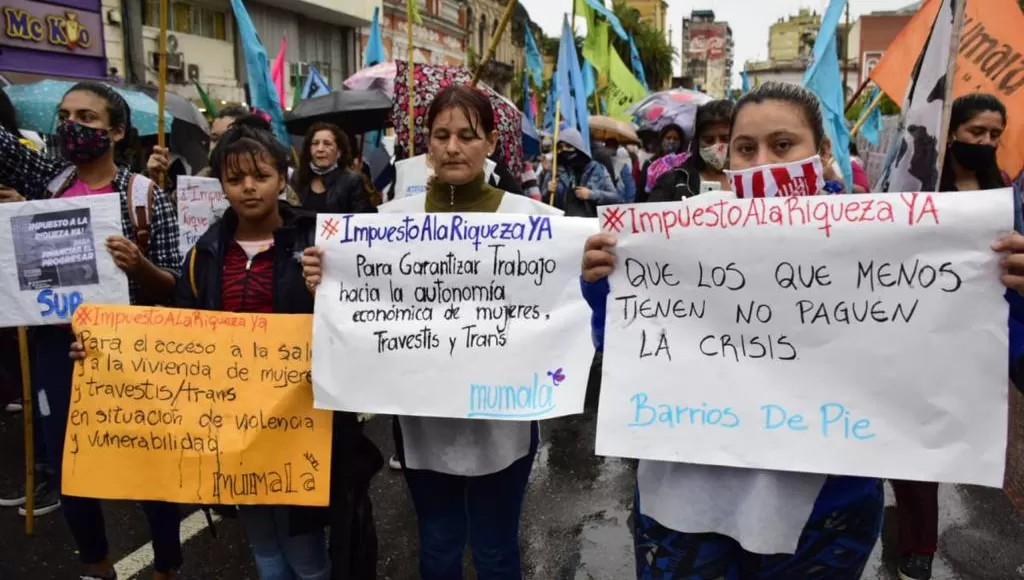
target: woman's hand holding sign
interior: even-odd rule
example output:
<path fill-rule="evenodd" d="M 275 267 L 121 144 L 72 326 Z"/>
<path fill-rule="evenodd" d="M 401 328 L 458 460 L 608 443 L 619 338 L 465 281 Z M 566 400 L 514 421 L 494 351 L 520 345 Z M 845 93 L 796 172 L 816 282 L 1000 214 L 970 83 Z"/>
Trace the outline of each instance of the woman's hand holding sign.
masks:
<path fill-rule="evenodd" d="M 302 259 L 303 273 L 307 289 L 314 295 L 321 281 L 322 271 L 322 263 L 323 249 L 316 247 L 310 247 L 305 249 Z"/>
<path fill-rule="evenodd" d="M 1016 232 L 1003 237 L 992 246 L 994 251 L 1008 253 L 1001 263 L 1002 269 L 1001 282 L 1009 289 L 1024 293 L 1024 236 Z"/>
<path fill-rule="evenodd" d="M 585 245 L 582 268 L 583 277 L 586 282 L 593 283 L 608 277 L 615 268 L 615 256 L 613 249 L 617 241 L 613 234 L 601 233 L 589 237 Z"/>

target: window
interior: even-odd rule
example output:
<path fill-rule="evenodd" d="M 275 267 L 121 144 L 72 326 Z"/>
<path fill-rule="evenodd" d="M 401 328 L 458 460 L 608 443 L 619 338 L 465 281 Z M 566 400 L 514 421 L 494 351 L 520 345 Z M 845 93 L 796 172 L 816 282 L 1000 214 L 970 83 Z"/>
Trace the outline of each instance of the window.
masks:
<path fill-rule="evenodd" d="M 487 24 L 485 15 L 481 15 L 480 19 L 479 28 L 479 46 L 478 46 L 481 56 L 485 50 L 485 40 L 486 30 Z"/>
<path fill-rule="evenodd" d="M 169 30 L 173 32 L 196 35 L 219 40 L 230 41 L 228 29 L 226 12 L 203 7 L 187 2 L 176 0 L 170 3 L 168 16 L 169 20 Z M 159 28 L 160 24 L 159 18 L 160 0 L 144 0 L 143 25 Z"/>

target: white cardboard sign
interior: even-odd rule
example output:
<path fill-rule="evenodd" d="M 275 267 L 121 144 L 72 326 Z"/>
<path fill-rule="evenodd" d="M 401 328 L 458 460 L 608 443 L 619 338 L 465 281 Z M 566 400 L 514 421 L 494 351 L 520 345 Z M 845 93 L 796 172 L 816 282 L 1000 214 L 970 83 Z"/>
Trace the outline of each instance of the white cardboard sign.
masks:
<path fill-rule="evenodd" d="M 590 313 L 579 288 L 580 256 L 586 238 L 597 230 L 593 219 L 508 214 L 319 215 L 318 246 L 324 249 L 324 278 L 317 291 L 313 328 L 313 381 L 316 408 L 383 414 L 506 420 L 535 420 L 582 412 L 593 351 L 589 326 Z"/>
<path fill-rule="evenodd" d="M 213 178 L 182 175 L 178 177 L 178 184 L 176 194 L 181 256 L 185 256 L 198 240 L 214 222 L 221 218 L 224 212 L 230 205 L 223 191 L 220 180 Z"/>
<path fill-rule="evenodd" d="M 703 195 L 681 203 L 601 207 L 601 227 L 618 235 L 617 266 L 610 279 L 596 452 L 603 455 L 751 468 L 1002 486 L 1007 433 L 1008 308 L 999 278 L 999 257 L 989 246 L 1013 227 L 1012 192 L 1008 189 L 983 192 L 861 195 L 741 200 Z"/>
<path fill-rule="evenodd" d="M 129 304 L 128 280 L 105 248 L 108 237 L 122 235 L 120 197 L 117 193 L 0 204 L 0 240 L 7 240 L 0 252 L 0 269 L 9 274 L 0 281 L 0 327 L 70 324 L 75 308 L 84 303 Z"/>

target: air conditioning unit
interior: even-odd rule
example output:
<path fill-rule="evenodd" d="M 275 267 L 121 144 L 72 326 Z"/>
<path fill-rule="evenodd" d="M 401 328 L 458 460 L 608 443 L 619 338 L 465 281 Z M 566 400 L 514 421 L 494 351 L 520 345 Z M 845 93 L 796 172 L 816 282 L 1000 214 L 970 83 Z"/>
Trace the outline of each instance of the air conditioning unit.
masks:
<path fill-rule="evenodd" d="M 199 82 L 200 78 L 200 70 L 199 65 L 195 64 L 189 64 L 187 67 L 187 76 L 189 81 Z"/>
<path fill-rule="evenodd" d="M 182 70 L 184 65 L 183 54 L 181 53 L 167 53 L 167 69 L 170 71 L 175 71 Z M 159 70 L 160 64 L 160 53 L 155 51 L 154 52 L 150 52 L 151 64 L 155 70 Z"/>

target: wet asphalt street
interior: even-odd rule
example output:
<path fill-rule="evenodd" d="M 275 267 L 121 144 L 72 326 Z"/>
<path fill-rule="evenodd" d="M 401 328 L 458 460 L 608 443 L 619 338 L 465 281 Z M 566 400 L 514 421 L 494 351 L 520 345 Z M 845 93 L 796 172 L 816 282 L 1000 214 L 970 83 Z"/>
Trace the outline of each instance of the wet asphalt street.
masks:
<path fill-rule="evenodd" d="M 594 422 L 591 415 L 544 422 L 542 444 L 534 466 L 523 518 L 522 544 L 527 578 L 549 580 L 628 580 L 633 578 L 632 548 L 628 522 L 634 482 L 633 462 L 593 456 Z M 1006 580 L 1024 577 L 1024 521 L 1001 490 L 958 486 L 942 486 L 940 554 L 936 561 L 934 580 Z M 0 580 L 74 580 L 78 571 L 73 543 L 59 512 L 37 520 L 37 535 L 26 539 L 16 509 L 0 510 Z M 401 473 L 385 469 L 376 478 L 373 491 L 374 507 L 381 544 L 380 579 L 400 580 L 417 578 L 415 519 Z M 245 580 L 257 578 L 245 538 L 236 520 L 216 523 L 217 538 L 212 537 L 203 517 L 196 515 L 186 518 L 183 534 L 193 534 L 184 547 L 186 563 L 181 579 Z M 113 560 L 117 561 L 122 580 L 150 577 L 147 531 L 141 511 L 131 502 L 107 502 L 105 510 Z M 0 415 L 0 490 L 15 484 L 22 477 L 20 416 Z M 864 579 L 894 580 L 895 519 L 888 516 L 882 541 L 876 548 Z M 371 437 L 388 453 L 392 450 L 389 419 L 376 418 L 368 426 Z M 186 506 L 182 514 L 189 517 L 196 508 Z"/>

